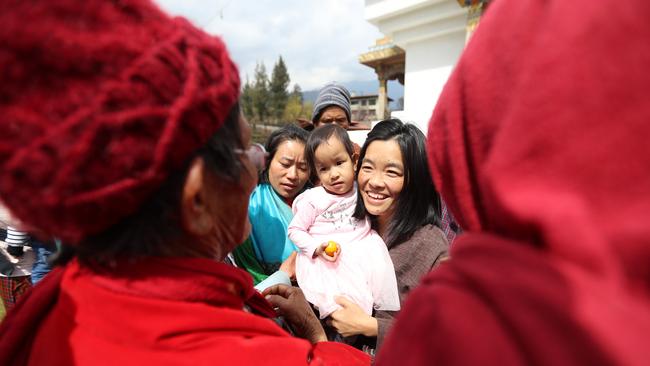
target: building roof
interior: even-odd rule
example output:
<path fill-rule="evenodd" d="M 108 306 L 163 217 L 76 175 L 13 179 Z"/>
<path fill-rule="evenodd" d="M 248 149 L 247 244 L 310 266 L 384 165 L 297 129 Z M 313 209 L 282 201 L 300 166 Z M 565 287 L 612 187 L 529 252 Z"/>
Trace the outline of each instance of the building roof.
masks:
<path fill-rule="evenodd" d="M 365 94 L 363 95 L 355 95 L 351 96 L 351 100 L 356 100 L 367 99 L 378 98 L 379 96 L 379 94 Z M 394 100 L 393 99 L 389 97 L 387 98 L 389 102 Z"/>

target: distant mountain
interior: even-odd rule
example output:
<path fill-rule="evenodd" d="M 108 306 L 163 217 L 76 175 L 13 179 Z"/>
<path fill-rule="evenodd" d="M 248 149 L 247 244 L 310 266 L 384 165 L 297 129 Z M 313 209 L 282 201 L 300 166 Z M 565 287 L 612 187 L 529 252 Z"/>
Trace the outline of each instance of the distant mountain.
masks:
<path fill-rule="evenodd" d="M 368 80 L 366 81 L 354 81 L 341 83 L 350 91 L 352 95 L 359 95 L 378 94 L 379 82 L 376 80 Z M 394 110 L 398 108 L 399 99 L 403 97 L 405 87 L 396 81 L 389 81 L 388 86 L 388 96 L 394 100 L 389 105 L 390 110 Z M 318 94 L 319 90 L 309 90 L 302 93 L 304 100 L 314 102 Z"/>
<path fill-rule="evenodd" d="M 309 91 L 304 91 L 302 92 L 302 96 L 304 101 L 314 102 L 317 97 L 319 91 L 317 90 L 311 90 Z"/>

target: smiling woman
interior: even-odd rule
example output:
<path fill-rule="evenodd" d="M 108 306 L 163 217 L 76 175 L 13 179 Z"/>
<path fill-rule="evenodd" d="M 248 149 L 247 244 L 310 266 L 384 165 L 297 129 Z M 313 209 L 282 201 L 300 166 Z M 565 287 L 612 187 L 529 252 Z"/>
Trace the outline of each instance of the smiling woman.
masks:
<path fill-rule="evenodd" d="M 367 146 L 358 176 L 358 183 L 361 188 L 360 193 L 367 212 L 377 218 L 379 228 L 384 236 L 397 206 L 395 203 L 404 187 L 404 177 L 405 171 L 402 154 L 399 144 L 394 140 L 378 140 Z"/>

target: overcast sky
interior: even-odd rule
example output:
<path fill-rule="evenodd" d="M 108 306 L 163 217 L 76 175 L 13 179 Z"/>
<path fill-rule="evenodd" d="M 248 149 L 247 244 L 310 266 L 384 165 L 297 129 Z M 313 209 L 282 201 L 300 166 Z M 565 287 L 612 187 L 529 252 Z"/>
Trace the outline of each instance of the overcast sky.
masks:
<path fill-rule="evenodd" d="M 284 59 L 291 77 L 291 89 L 296 82 L 305 90 L 317 89 L 329 81 L 347 82 L 361 80 L 377 80 L 373 70 L 358 63 L 358 56 L 367 50 L 381 34 L 376 27 L 364 20 L 364 0 L 153 0 L 171 14 L 184 16 L 206 31 L 223 37 L 235 61 L 239 66 L 243 82 L 246 75 L 252 80 L 256 61 L 264 62 L 270 75 L 273 66 L 281 54 Z"/>

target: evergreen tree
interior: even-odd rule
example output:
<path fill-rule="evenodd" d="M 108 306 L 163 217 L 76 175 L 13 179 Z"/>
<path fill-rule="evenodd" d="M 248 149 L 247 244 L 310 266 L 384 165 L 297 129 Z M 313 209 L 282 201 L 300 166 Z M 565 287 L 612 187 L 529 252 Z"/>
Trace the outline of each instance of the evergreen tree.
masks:
<path fill-rule="evenodd" d="M 294 87 L 293 90 L 291 94 L 291 97 L 294 97 L 298 99 L 301 104 L 304 102 L 301 88 L 297 83 L 293 85 L 295 86 Z"/>
<path fill-rule="evenodd" d="M 243 87 L 240 100 L 241 100 L 241 108 L 243 112 L 246 117 L 251 119 L 255 118 L 254 101 L 254 95 L 253 88 L 250 83 L 247 74 L 246 81 Z"/>
<path fill-rule="evenodd" d="M 269 86 L 269 92 L 270 96 L 269 111 L 276 122 L 280 120 L 282 117 L 289 98 L 289 95 L 287 89 L 289 85 L 290 79 L 287 69 L 282 57 L 280 56 L 273 69 Z"/>
<path fill-rule="evenodd" d="M 293 91 L 289 94 L 287 103 L 286 103 L 282 117 L 283 121 L 291 123 L 296 121 L 299 118 L 303 117 L 304 111 L 302 92 L 300 87 L 298 84 L 294 84 Z"/>
<path fill-rule="evenodd" d="M 255 128 L 255 122 L 259 122 L 263 123 L 266 122 L 269 116 L 269 107 L 270 103 L 269 99 L 270 95 L 268 85 L 269 85 L 269 81 L 265 65 L 262 63 L 258 63 L 255 68 L 255 76 L 252 93 L 253 97 L 252 99 L 255 113 L 257 118 L 253 120 L 253 125 Z"/>

